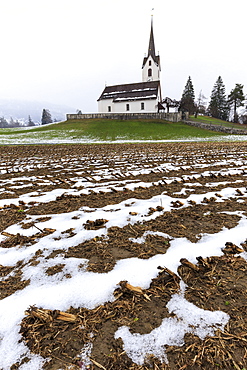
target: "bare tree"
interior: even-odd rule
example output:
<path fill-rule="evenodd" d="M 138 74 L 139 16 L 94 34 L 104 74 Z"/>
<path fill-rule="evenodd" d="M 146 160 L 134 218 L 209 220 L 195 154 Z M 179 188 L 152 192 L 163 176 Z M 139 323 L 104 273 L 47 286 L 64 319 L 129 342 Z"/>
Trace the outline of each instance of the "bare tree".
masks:
<path fill-rule="evenodd" d="M 195 119 L 199 113 L 204 114 L 205 114 L 206 110 L 206 97 L 203 95 L 202 90 L 201 90 L 199 94 L 198 98 L 195 104 Z"/>

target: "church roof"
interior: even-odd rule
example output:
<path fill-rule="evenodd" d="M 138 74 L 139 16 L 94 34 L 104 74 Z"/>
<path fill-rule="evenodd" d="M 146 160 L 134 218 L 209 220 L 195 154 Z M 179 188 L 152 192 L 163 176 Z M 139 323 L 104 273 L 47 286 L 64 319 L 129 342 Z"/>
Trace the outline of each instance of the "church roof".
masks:
<path fill-rule="evenodd" d="M 160 83 L 159 81 L 148 81 L 150 82 L 145 82 L 126 84 L 110 86 L 106 86 L 104 90 L 98 100 L 98 101 L 106 99 L 113 99 L 113 102 L 128 101 L 136 100 L 151 99 L 156 99 L 159 93 Z"/>
<path fill-rule="evenodd" d="M 153 30 L 153 17 L 151 21 L 151 26 L 150 37 L 148 51 L 148 57 L 150 54 L 153 58 L 153 60 L 156 56 L 155 49 L 154 39 Z"/>
<path fill-rule="evenodd" d="M 149 41 L 148 52 L 147 57 L 144 57 L 143 62 L 142 69 L 146 63 L 150 55 L 158 66 L 160 65 L 160 58 L 158 54 L 156 57 L 155 48 L 154 38 L 153 29 L 153 19 L 152 17 L 151 24 L 150 38 Z"/>
<path fill-rule="evenodd" d="M 154 61 L 157 65 L 158 66 L 160 66 L 160 57 L 159 55 L 154 57 L 152 55 L 152 57 Z M 143 68 L 147 61 L 149 57 L 149 56 L 145 57 L 144 56 L 142 67 Z"/>

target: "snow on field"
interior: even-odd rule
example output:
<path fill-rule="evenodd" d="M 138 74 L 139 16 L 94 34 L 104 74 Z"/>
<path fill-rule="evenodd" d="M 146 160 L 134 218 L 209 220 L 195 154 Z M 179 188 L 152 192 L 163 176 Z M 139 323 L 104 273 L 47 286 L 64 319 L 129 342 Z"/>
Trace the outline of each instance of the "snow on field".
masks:
<path fill-rule="evenodd" d="M 103 140 L 93 139 L 90 137 L 82 137 L 78 138 L 73 136 L 73 132 L 69 131 L 64 132 L 55 130 L 54 132 L 50 131 L 46 133 L 33 132 L 29 135 L 26 133 L 15 135 L 17 134 L 6 134 L 8 135 L 0 134 L 0 145 L 17 145 L 50 144 L 83 144 L 92 143 L 96 144 L 113 143 L 117 144 L 122 143 L 135 143 L 144 142 L 153 143 L 176 142 L 192 142 L 223 141 L 246 141 L 246 135 L 230 135 L 201 138 L 196 137 L 192 137 L 186 138 L 180 137 L 176 139 L 160 140 L 154 140 L 150 139 L 142 140 L 135 140 L 127 138 L 121 137 L 118 138 L 117 136 L 115 140 Z"/>
<path fill-rule="evenodd" d="M 171 211 L 173 203 L 182 199 L 178 197 L 167 195 L 162 187 L 161 193 L 148 199 L 139 199 L 133 198 L 117 203 L 98 208 L 85 206 L 75 211 L 47 215 L 47 221 L 39 222 L 39 215 L 27 215 L 23 222 L 9 226 L 4 233 L 31 236 L 37 234 L 37 228 L 42 229 L 47 228 L 54 229 L 54 232 L 37 240 L 32 246 L 20 245 L 10 248 L 0 248 L 0 264 L 6 266 L 14 266 L 19 260 L 24 263 L 22 280 L 30 280 L 29 285 L 0 301 L 0 369 L 7 370 L 26 355 L 31 360 L 19 368 L 23 370 L 41 370 L 45 360 L 38 355 L 31 354 L 24 342 L 20 342 L 19 326 L 27 308 L 33 305 L 49 309 L 65 311 L 71 307 L 85 307 L 91 309 L 114 299 L 113 293 L 119 282 L 125 280 L 132 284 L 146 289 L 157 275 L 157 266 L 164 266 L 176 273 L 182 257 L 193 263 L 197 263 L 196 256 L 220 256 L 225 243 L 229 240 L 238 245 L 243 242 L 247 223 L 247 218 L 241 211 L 235 211 L 240 217 L 239 223 L 231 229 L 223 228 L 220 232 L 213 234 L 204 234 L 198 242 L 193 243 L 185 238 L 174 238 L 164 233 L 157 234 L 163 237 L 169 236 L 171 240 L 170 249 L 164 254 L 158 254 L 148 259 L 131 258 L 119 260 L 109 273 L 97 273 L 87 271 L 87 260 L 82 258 L 64 258 L 61 252 L 53 258 L 45 258 L 54 250 L 66 251 L 70 247 L 99 236 L 107 236 L 107 230 L 114 226 L 123 227 L 127 225 L 154 219 L 164 212 Z M 119 169 L 114 168 L 114 172 L 102 163 L 93 163 L 95 170 L 86 177 L 81 177 L 79 164 L 72 160 L 65 164 L 73 169 L 72 186 L 68 189 L 64 189 L 60 182 L 56 189 L 44 191 L 45 187 L 54 184 L 54 177 L 37 177 L 28 172 L 34 165 L 45 166 L 40 157 L 33 159 L 33 163 L 17 162 L 9 171 L 9 178 L 0 180 L 0 190 L 3 194 L 8 186 L 9 198 L 0 200 L 0 207 L 21 202 L 49 203 L 64 194 L 78 196 L 92 192 L 103 194 L 111 191 L 112 186 L 115 190 L 122 191 L 126 188 L 133 190 L 139 187 L 147 188 L 154 185 L 158 186 L 159 182 L 153 183 L 137 180 L 140 174 L 158 171 L 163 172 L 162 182 L 167 184 L 184 180 L 183 188 L 179 193 L 184 195 L 182 208 L 190 207 L 191 201 L 201 204 L 205 198 L 215 197 L 215 191 L 210 191 L 210 186 L 219 186 L 216 202 L 223 202 L 230 199 L 241 201 L 235 187 L 229 185 L 229 181 L 211 183 L 214 172 L 212 168 L 222 166 L 222 172 L 226 175 L 243 174 L 244 179 L 247 162 L 244 158 L 239 160 L 229 157 L 222 161 L 212 163 L 210 172 L 206 162 L 196 160 L 190 175 L 179 177 L 169 177 L 170 172 L 182 167 L 187 168 L 181 157 L 178 163 L 171 162 L 160 165 L 143 168 L 140 161 L 131 167 L 124 163 L 125 159 L 119 159 Z M 200 309 L 183 297 L 186 287 L 182 281 L 180 293 L 173 295 L 166 308 L 176 316 L 163 319 L 161 326 L 144 335 L 130 333 L 128 327 L 120 327 L 115 334 L 115 338 L 122 337 L 124 344 L 124 350 L 135 363 L 143 364 L 146 355 L 152 353 L 162 361 L 168 362 L 164 349 L 164 344 L 182 346 L 185 333 L 194 333 L 202 339 L 208 335 L 213 336 L 216 329 L 223 329 L 229 319 L 228 315 L 220 311 L 212 312 Z M 42 185 L 42 191 L 31 191 L 11 199 L 11 191 L 25 187 L 32 187 L 33 182 Z M 105 227 L 95 230 L 87 230 L 85 226 L 90 214 L 90 220 L 106 219 Z M 208 192 L 188 194 L 195 188 L 200 188 L 198 181 L 199 176 L 208 178 Z M 47 276 L 46 269 L 59 264 L 64 264 L 63 270 L 55 275 Z M 37 251 L 41 251 L 35 266 L 28 263 Z M 12 177 L 15 165 L 24 176 Z M 67 239 L 64 230 L 74 229 L 74 235 Z M 150 207 L 156 208 L 161 205 L 164 209 L 148 214 Z M 148 233 L 131 242 L 143 243 Z M 246 195 L 246 188 L 242 186 L 239 179 L 239 192 Z M 6 173 L 6 163 L 1 163 L 0 170 L 2 174 Z M 23 228 L 23 224 L 32 223 L 37 227 Z M 13 272 L 1 278 L 2 282 L 9 278 Z M 6 236 L 1 234 L 0 242 L 5 242 Z M 59 178 L 59 165 L 56 171 Z"/>

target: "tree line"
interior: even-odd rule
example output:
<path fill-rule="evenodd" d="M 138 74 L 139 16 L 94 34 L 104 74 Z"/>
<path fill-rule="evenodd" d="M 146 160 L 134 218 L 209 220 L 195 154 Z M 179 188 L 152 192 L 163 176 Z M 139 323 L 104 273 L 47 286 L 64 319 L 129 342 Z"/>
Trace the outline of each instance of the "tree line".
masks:
<path fill-rule="evenodd" d="M 30 127 L 35 126 L 35 122 L 32 119 L 30 115 L 28 116 L 28 120 L 26 124 L 22 122 L 17 119 L 13 119 L 11 116 L 9 120 L 7 120 L 4 116 L 0 117 L 0 128 L 5 128 L 24 127 Z M 41 124 L 43 125 L 58 121 L 55 118 L 53 121 L 50 111 L 47 109 L 43 109 L 41 119 Z"/>
<path fill-rule="evenodd" d="M 235 123 L 240 123 L 247 124 L 247 114 L 246 97 L 243 91 L 244 86 L 238 83 L 237 83 L 228 96 L 226 94 L 226 90 L 221 76 L 219 76 L 214 85 L 211 93 L 210 100 L 207 107 L 205 101 L 207 100 L 201 91 L 196 102 L 193 84 L 190 75 L 183 91 L 183 92 L 179 107 L 179 110 L 183 112 L 189 112 L 190 115 L 195 115 L 196 118 L 198 114 L 205 114 L 222 120 L 231 121 Z M 239 115 L 238 108 L 242 107 L 246 106 L 243 114 Z"/>
<path fill-rule="evenodd" d="M 35 124 L 30 116 L 28 116 L 28 120 L 27 124 L 25 124 L 17 119 L 12 119 L 14 118 L 10 117 L 9 121 L 3 116 L 1 117 L 0 118 L 0 128 L 10 128 L 21 127 L 26 126 L 24 127 L 30 126 L 28 127 L 35 126 Z"/>

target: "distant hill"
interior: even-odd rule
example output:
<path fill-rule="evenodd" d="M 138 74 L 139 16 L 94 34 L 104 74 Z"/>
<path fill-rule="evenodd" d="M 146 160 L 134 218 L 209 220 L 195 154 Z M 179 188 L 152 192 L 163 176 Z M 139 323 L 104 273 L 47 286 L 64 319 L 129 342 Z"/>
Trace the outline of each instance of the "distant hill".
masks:
<path fill-rule="evenodd" d="M 66 119 L 66 113 L 76 112 L 75 108 L 70 107 L 61 105 L 57 105 L 45 102 L 39 102 L 19 100 L 0 99 L 0 117 L 4 117 L 5 119 L 9 121 L 11 117 L 15 120 L 25 123 L 29 122 L 28 121 L 28 116 L 30 116 L 33 122 L 37 123 L 41 123 L 42 110 L 47 108 L 50 112 L 53 120 L 62 121 Z"/>

